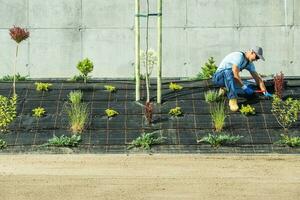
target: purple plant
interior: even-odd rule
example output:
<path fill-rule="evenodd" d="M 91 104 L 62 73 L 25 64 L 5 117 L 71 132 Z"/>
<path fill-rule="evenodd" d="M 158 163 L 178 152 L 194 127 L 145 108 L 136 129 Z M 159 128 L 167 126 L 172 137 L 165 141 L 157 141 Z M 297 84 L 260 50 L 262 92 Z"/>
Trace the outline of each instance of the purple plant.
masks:
<path fill-rule="evenodd" d="M 281 100 L 282 98 L 282 96 L 284 88 L 284 75 L 281 71 L 280 73 L 275 75 L 274 78 L 274 87 L 276 96 L 278 96 Z"/>
<path fill-rule="evenodd" d="M 153 109 L 153 104 L 150 102 L 146 102 L 145 107 L 145 116 L 147 120 L 149 125 L 152 123 Z"/>

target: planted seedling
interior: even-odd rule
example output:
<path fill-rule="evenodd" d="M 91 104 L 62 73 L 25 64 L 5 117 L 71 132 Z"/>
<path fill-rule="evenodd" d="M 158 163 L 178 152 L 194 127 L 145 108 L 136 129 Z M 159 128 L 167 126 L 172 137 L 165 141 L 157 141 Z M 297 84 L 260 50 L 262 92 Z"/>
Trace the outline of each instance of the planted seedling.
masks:
<path fill-rule="evenodd" d="M 217 91 L 213 90 L 208 90 L 210 91 L 205 92 L 205 101 L 208 103 L 213 103 L 218 101 L 222 99 Z"/>
<path fill-rule="evenodd" d="M 282 98 L 282 96 L 284 88 L 284 75 L 281 71 L 280 73 L 275 75 L 274 78 L 274 87 L 276 96 L 278 96 L 281 100 Z"/>
<path fill-rule="evenodd" d="M 88 74 L 93 71 L 93 66 L 94 68 L 93 62 L 92 62 L 87 58 L 81 61 L 77 64 L 77 68 L 80 72 L 84 79 L 84 83 L 86 83 L 87 82 Z"/>
<path fill-rule="evenodd" d="M 82 100 L 83 94 L 81 91 L 71 91 L 68 96 L 69 100 L 72 104 L 80 104 Z"/>
<path fill-rule="evenodd" d="M 32 110 L 33 114 L 34 117 L 39 118 L 43 117 L 44 116 L 46 112 L 44 108 L 42 107 L 38 107 L 36 108 L 35 108 Z"/>
<path fill-rule="evenodd" d="M 210 57 L 203 67 L 201 67 L 201 72 L 199 72 L 194 80 L 201 80 L 208 79 L 212 78 L 213 75 L 216 71 L 217 70 L 217 66 L 216 65 L 213 57 Z"/>
<path fill-rule="evenodd" d="M 287 146 L 292 147 L 296 147 L 300 146 L 300 137 L 289 137 L 289 136 L 285 134 L 281 134 L 281 139 L 275 143 L 275 144 Z"/>
<path fill-rule="evenodd" d="M 15 75 L 15 80 L 18 81 L 24 81 L 29 80 L 28 76 L 23 76 L 18 73 Z M 9 75 L 6 75 L 2 77 L 1 81 L 5 81 L 9 82 L 14 81 L 14 76 L 12 75 L 13 76 Z"/>
<path fill-rule="evenodd" d="M 0 95 L 0 132 L 5 132 L 10 123 L 16 118 L 16 114 L 17 114 L 16 110 L 17 96 L 14 96 L 10 98 Z"/>
<path fill-rule="evenodd" d="M 3 149 L 7 147 L 7 144 L 5 140 L 1 139 L 0 140 L 0 149 Z"/>
<path fill-rule="evenodd" d="M 211 111 L 211 115 L 214 126 L 216 132 L 220 132 L 222 131 L 225 124 L 225 120 L 227 116 L 226 115 L 224 104 L 222 101 L 221 103 L 217 103 L 212 106 Z"/>
<path fill-rule="evenodd" d="M 115 86 L 110 85 L 106 85 L 103 87 L 107 90 L 106 91 L 112 92 L 110 93 L 116 92 L 116 90 L 117 90 Z"/>
<path fill-rule="evenodd" d="M 79 135 L 72 135 L 71 137 L 65 136 L 63 135 L 59 137 L 54 135 L 53 138 L 52 138 L 47 141 L 49 142 L 45 144 L 48 146 L 63 147 L 77 147 L 81 140 L 81 136 Z"/>
<path fill-rule="evenodd" d="M 52 85 L 51 83 L 36 82 L 35 84 L 36 86 L 36 90 L 39 91 L 48 91 Z"/>
<path fill-rule="evenodd" d="M 233 144 L 235 143 L 243 137 L 244 136 L 235 136 L 227 134 L 221 133 L 223 134 L 208 134 L 208 136 L 206 136 L 198 140 L 197 139 L 197 143 L 207 143 L 211 145 L 212 147 L 217 148 L 223 145 Z"/>
<path fill-rule="evenodd" d="M 176 83 L 171 82 L 169 85 L 169 89 L 173 91 L 179 91 L 183 89 L 183 86 L 180 85 Z"/>
<path fill-rule="evenodd" d="M 243 104 L 240 109 L 241 114 L 246 115 L 246 116 L 249 115 L 255 115 L 255 108 L 249 105 L 249 104 L 245 106 Z"/>
<path fill-rule="evenodd" d="M 154 145 L 162 144 L 164 142 L 166 138 L 164 137 L 158 136 L 157 134 L 153 133 L 142 133 L 142 135 L 137 138 L 131 142 L 131 143 L 128 148 L 129 149 L 136 148 L 140 148 L 145 150 L 149 150 Z"/>
<path fill-rule="evenodd" d="M 111 118 L 116 116 L 120 114 L 116 111 L 112 109 L 109 108 L 105 110 L 105 112 L 108 118 Z"/>
<path fill-rule="evenodd" d="M 177 107 L 170 109 L 169 114 L 170 115 L 173 117 L 178 117 L 183 115 L 183 113 L 181 109 L 181 107 Z"/>

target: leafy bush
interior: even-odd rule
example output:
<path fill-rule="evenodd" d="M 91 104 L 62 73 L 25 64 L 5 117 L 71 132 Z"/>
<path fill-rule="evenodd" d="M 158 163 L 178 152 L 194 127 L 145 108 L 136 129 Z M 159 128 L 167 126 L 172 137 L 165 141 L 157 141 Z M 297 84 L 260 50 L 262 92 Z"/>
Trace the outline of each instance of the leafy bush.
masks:
<path fill-rule="evenodd" d="M 25 81 L 29 79 L 28 76 L 23 76 L 18 73 L 17 73 L 15 77 L 16 79 L 16 81 Z M 14 76 L 12 75 L 6 75 L 2 77 L 1 81 L 5 81 L 10 82 L 14 80 Z"/>
<path fill-rule="evenodd" d="M 246 106 L 242 105 L 240 109 L 240 112 L 244 115 L 255 115 L 255 108 L 251 106 L 249 104 Z"/>
<path fill-rule="evenodd" d="M 39 118 L 43 116 L 44 116 L 44 115 L 46 112 L 44 108 L 42 107 L 39 107 L 35 108 L 32 110 L 33 114 L 34 117 Z"/>
<path fill-rule="evenodd" d="M 87 58 L 81 61 L 77 64 L 77 68 L 80 72 L 84 78 L 84 82 L 86 83 L 88 74 L 93 71 L 93 67 L 94 67 L 93 63 Z"/>
<path fill-rule="evenodd" d="M 178 91 L 183 89 L 183 86 L 180 85 L 176 83 L 172 83 L 172 81 L 169 85 L 169 89 L 173 91 Z"/>
<path fill-rule="evenodd" d="M 82 100 L 83 93 L 80 91 L 71 91 L 68 96 L 69 100 L 72 104 L 80 104 Z"/>
<path fill-rule="evenodd" d="M 49 139 L 47 144 L 45 145 L 49 146 L 64 147 L 74 147 L 78 146 L 78 145 L 81 140 L 81 136 L 79 135 L 73 135 L 70 137 L 62 135 L 63 136 L 58 137 L 54 135 L 53 138 Z"/>
<path fill-rule="evenodd" d="M 0 139 L 0 149 L 3 149 L 7 147 L 6 141 L 2 139 Z"/>
<path fill-rule="evenodd" d="M 287 131 L 290 126 L 295 122 L 297 121 L 298 117 L 298 113 L 300 109 L 300 101 L 298 100 L 294 100 L 291 98 L 285 99 L 287 100 L 282 100 L 278 97 L 275 95 L 274 95 L 272 103 L 272 108 L 271 110 L 277 121 L 282 128 L 286 131 Z"/>
<path fill-rule="evenodd" d="M 183 114 L 182 109 L 181 111 L 181 107 L 176 107 L 171 109 L 170 108 L 169 115 L 176 117 L 184 115 Z"/>
<path fill-rule="evenodd" d="M 300 146 L 300 137 L 289 137 L 288 135 L 282 134 L 281 135 L 281 140 L 277 141 L 275 144 L 283 145 L 286 146 L 295 147 Z"/>
<path fill-rule="evenodd" d="M 110 93 L 116 92 L 116 87 L 111 85 L 105 85 L 104 87 L 107 91 L 112 92 Z"/>
<path fill-rule="evenodd" d="M 211 115 L 214 126 L 216 132 L 220 132 L 222 131 L 225 124 L 225 120 L 227 116 L 226 116 L 224 104 L 222 101 L 221 103 L 217 103 L 212 106 L 211 111 Z"/>
<path fill-rule="evenodd" d="M 39 91 L 48 91 L 52 85 L 51 83 L 36 82 L 35 84 L 36 86 L 36 90 Z"/>
<path fill-rule="evenodd" d="M 128 149 L 137 148 L 141 148 L 147 150 L 149 150 L 153 145 L 162 144 L 165 140 L 167 138 L 159 136 L 158 136 L 154 133 L 141 133 L 143 134 L 134 140 L 132 142 L 128 148 Z"/>
<path fill-rule="evenodd" d="M 116 111 L 112 109 L 109 108 L 105 110 L 105 112 L 108 118 L 111 118 L 117 116 L 115 115 L 119 115 L 120 114 Z"/>
<path fill-rule="evenodd" d="M 0 95 L 0 131 L 6 131 L 6 130 L 8 126 L 16 117 L 17 112 L 16 111 L 17 96 L 14 96 L 10 98 Z"/>
<path fill-rule="evenodd" d="M 208 79 L 212 78 L 213 75 L 217 69 L 217 66 L 216 65 L 213 57 L 210 57 L 203 67 L 201 68 L 202 70 L 202 72 L 199 72 L 196 77 L 195 80 L 199 80 Z"/>
<path fill-rule="evenodd" d="M 243 137 L 241 136 L 236 136 L 225 134 L 218 134 L 212 135 L 214 134 L 208 134 L 208 136 L 206 136 L 196 141 L 199 143 L 203 142 L 205 143 L 209 143 L 211 146 L 216 148 L 221 146 L 222 145 L 231 144 L 235 143 Z"/>
<path fill-rule="evenodd" d="M 218 92 L 216 91 L 208 90 L 210 91 L 205 92 L 205 100 L 207 103 L 211 103 L 216 102 L 222 99 L 222 97 L 220 97 Z"/>

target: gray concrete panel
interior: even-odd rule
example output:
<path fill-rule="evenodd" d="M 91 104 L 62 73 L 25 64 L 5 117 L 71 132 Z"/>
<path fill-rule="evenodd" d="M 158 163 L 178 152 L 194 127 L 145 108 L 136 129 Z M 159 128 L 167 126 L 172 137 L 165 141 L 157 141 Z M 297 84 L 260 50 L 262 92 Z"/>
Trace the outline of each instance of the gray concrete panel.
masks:
<path fill-rule="evenodd" d="M 76 67 L 77 62 L 80 60 L 81 50 L 80 40 L 81 40 L 79 31 L 75 29 L 69 29 L 65 30 L 61 29 L 53 29 L 49 30 L 41 29 L 31 31 L 30 50 L 30 67 L 31 77 L 70 77 L 78 73 Z"/>
<path fill-rule="evenodd" d="M 240 21 L 240 25 L 243 26 L 282 26 L 286 24 L 289 25 L 293 24 L 293 0 L 262 0 L 264 1 L 258 0 L 250 0 L 246 1 L 239 1 Z M 285 8 L 285 1 L 286 3 L 286 9 Z"/>
<path fill-rule="evenodd" d="M 294 25 L 296 25 L 300 26 L 300 1 L 298 0 L 294 0 Z"/>
<path fill-rule="evenodd" d="M 28 13 L 27 6 L 27 0 L 0 0 L 0 20 L 1 18 L 0 28 L 9 28 L 13 26 L 13 25 L 20 26 L 27 26 L 27 11 Z"/>
<path fill-rule="evenodd" d="M 128 29 L 88 29 L 83 32 L 83 57 L 86 57 L 92 60 L 94 64 L 94 72 L 91 74 L 96 77 L 133 77 L 134 71 L 133 63 L 134 61 L 134 35 L 132 30 Z"/>
<path fill-rule="evenodd" d="M 238 22 L 238 18 L 236 17 L 235 10 L 236 6 L 234 0 L 187 0 L 187 24 L 190 28 L 190 26 L 195 27 L 193 26 L 200 27 L 230 27 L 235 26 Z"/>
<path fill-rule="evenodd" d="M 31 28 L 75 28 L 80 25 L 81 15 L 81 0 L 46 0 L 40 1 L 42 0 L 29 0 L 29 22 Z"/>
<path fill-rule="evenodd" d="M 293 75 L 300 75 L 299 69 L 300 67 L 300 26 L 295 26 L 294 29 L 294 34 L 293 51 L 293 65 L 292 69 L 290 69 L 293 73 Z"/>
<path fill-rule="evenodd" d="M 13 73 L 13 67 L 15 60 L 16 47 L 16 43 L 15 41 L 10 39 L 9 32 L 10 31 L 3 29 L 5 30 L 0 30 L 0 59 L 0 76 L 6 75 L 8 74 L 12 75 Z M 27 65 L 28 61 L 28 40 L 27 40 L 20 43 L 19 50 L 17 65 L 17 72 L 18 72 L 22 75 L 27 75 L 28 73 Z"/>

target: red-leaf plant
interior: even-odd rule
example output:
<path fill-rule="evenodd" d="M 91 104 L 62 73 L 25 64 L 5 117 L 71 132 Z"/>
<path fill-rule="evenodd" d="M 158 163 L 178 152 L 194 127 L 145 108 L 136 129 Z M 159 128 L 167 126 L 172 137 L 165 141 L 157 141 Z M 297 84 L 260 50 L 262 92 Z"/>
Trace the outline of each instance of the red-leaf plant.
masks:
<path fill-rule="evenodd" d="M 276 96 L 278 96 L 281 100 L 283 92 L 284 88 L 284 74 L 281 72 L 277 74 L 274 77 L 274 87 Z"/>
<path fill-rule="evenodd" d="M 149 125 L 152 123 L 153 109 L 153 104 L 150 102 L 146 102 L 145 107 L 145 116 L 147 120 Z"/>

